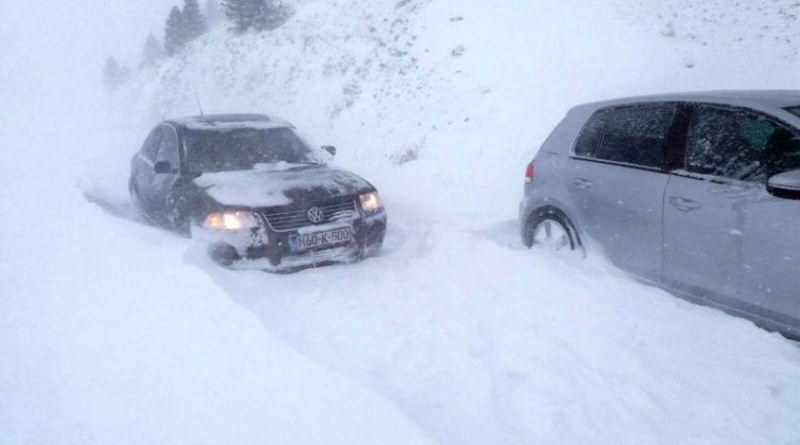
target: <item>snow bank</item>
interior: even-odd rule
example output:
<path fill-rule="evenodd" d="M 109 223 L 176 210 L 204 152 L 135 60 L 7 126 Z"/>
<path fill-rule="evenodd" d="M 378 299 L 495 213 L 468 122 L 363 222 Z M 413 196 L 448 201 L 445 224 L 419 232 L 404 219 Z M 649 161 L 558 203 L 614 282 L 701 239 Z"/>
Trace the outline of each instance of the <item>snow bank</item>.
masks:
<path fill-rule="evenodd" d="M 235 301 L 258 315 L 267 327 L 296 349 L 384 394 L 441 443 L 557 443 L 561 444 L 678 443 L 687 444 L 770 443 L 795 444 L 800 436 L 797 417 L 800 395 L 796 382 L 800 374 L 800 351 L 778 336 L 759 331 L 748 322 L 679 300 L 661 291 L 635 284 L 601 261 L 591 258 L 578 264 L 571 258 L 555 258 L 543 252 L 516 249 L 516 226 L 505 224 L 471 232 L 459 227 L 399 223 L 390 228 L 383 256 L 352 266 L 314 270 L 290 276 L 212 269 L 212 277 Z M 271 289 L 269 299 L 258 289 Z"/>
<path fill-rule="evenodd" d="M 68 227 L 45 226 L 54 238 L 42 248 L 26 236 L 5 247 L 44 251 L 35 265 L 23 254 L 12 278 L 4 280 L 0 320 L 4 334 L 0 352 L 0 379 L 3 383 L 0 430 L 3 443 L 332 443 L 426 443 L 425 436 L 386 400 L 310 361 L 271 336 L 251 313 L 232 304 L 203 271 L 181 265 L 186 242 L 151 228 L 111 218 L 73 192 L 71 224 L 81 227 L 80 233 L 91 233 L 91 242 L 81 242 L 70 235 Z"/>

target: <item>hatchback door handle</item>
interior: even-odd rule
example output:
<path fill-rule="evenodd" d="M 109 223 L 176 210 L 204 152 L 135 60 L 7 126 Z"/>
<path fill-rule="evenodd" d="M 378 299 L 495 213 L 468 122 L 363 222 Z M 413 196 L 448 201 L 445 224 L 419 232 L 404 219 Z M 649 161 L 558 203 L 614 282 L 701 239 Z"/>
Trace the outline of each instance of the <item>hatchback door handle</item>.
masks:
<path fill-rule="evenodd" d="M 587 179 L 581 178 L 573 178 L 573 183 L 577 188 L 584 189 L 584 190 L 588 189 L 593 186 L 593 181 Z"/>
<path fill-rule="evenodd" d="M 671 196 L 669 199 L 670 204 L 677 208 L 679 210 L 684 212 L 688 212 L 699 208 L 702 206 L 699 202 L 684 198 L 676 196 Z"/>

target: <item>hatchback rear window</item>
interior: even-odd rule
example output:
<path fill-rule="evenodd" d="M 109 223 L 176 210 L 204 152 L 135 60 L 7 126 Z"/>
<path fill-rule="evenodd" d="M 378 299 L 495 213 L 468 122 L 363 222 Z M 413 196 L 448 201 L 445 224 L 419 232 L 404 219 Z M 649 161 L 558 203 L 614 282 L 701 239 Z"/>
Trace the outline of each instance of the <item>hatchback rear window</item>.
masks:
<path fill-rule="evenodd" d="M 669 131 L 675 111 L 675 106 L 671 104 L 659 104 L 655 105 L 639 105 L 598 111 L 589 119 L 576 145 L 575 155 L 620 163 L 656 168 L 662 168 L 664 161 Z"/>

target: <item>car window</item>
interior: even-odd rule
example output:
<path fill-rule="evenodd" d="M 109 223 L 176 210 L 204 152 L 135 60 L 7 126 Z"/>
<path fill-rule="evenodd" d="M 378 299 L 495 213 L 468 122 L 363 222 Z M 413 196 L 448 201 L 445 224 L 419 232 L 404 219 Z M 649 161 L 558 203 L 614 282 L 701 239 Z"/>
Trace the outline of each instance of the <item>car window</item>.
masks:
<path fill-rule="evenodd" d="M 189 171 L 197 173 L 242 170 L 252 169 L 255 165 L 282 162 L 291 163 L 315 163 L 311 156 L 312 150 L 289 128 L 260 129 L 256 128 L 239 128 L 222 130 L 193 130 L 188 132 L 185 137 L 187 149 L 187 164 Z"/>
<path fill-rule="evenodd" d="M 797 131 L 767 116 L 749 110 L 725 108 L 713 106 L 700 106 L 694 110 L 690 123 L 687 144 L 685 166 L 687 171 L 739 180 L 760 182 L 775 174 L 800 168 L 800 142 Z"/>
<path fill-rule="evenodd" d="M 656 105 L 639 105 L 599 111 L 588 122 L 576 146 L 576 154 L 603 160 L 656 168 L 662 168 L 664 161 L 669 131 L 676 109 L 674 104 L 658 104 Z"/>
<path fill-rule="evenodd" d="M 161 136 L 161 131 L 160 126 L 150 132 L 142 147 L 141 152 L 145 158 L 149 159 L 150 161 L 154 161 L 158 150 L 159 145 L 159 140 Z"/>
<path fill-rule="evenodd" d="M 608 119 L 599 150 L 599 157 L 608 160 L 630 164 L 660 168 L 663 164 L 667 143 L 667 137 L 674 113 L 675 107 L 671 105 L 657 105 L 655 106 L 640 106 L 616 109 Z"/>
<path fill-rule="evenodd" d="M 159 143 L 158 153 L 155 162 L 164 161 L 169 162 L 172 167 L 177 168 L 179 165 L 178 140 L 176 132 L 172 127 L 162 126 L 162 136 Z"/>
<path fill-rule="evenodd" d="M 598 158 L 598 151 L 607 120 L 612 110 L 606 109 L 597 112 L 592 115 L 582 131 L 575 148 L 575 155 L 594 158 Z"/>

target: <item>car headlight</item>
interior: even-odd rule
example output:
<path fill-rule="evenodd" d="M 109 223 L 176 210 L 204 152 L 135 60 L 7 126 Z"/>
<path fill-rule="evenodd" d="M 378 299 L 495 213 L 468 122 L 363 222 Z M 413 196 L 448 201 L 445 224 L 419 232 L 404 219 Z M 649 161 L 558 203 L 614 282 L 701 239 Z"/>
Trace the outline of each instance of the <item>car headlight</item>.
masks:
<path fill-rule="evenodd" d="M 252 228 L 260 226 L 251 212 L 236 211 L 234 212 L 222 212 L 212 213 L 207 216 L 204 223 L 204 227 L 207 228 L 225 230 L 239 230 Z"/>
<path fill-rule="evenodd" d="M 361 195 L 360 196 L 360 200 L 363 211 L 374 211 L 378 210 L 382 207 L 382 203 L 379 195 L 377 191 Z"/>

